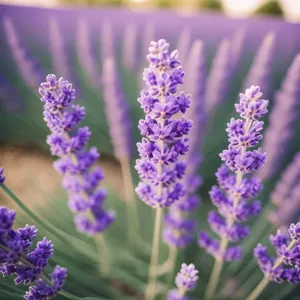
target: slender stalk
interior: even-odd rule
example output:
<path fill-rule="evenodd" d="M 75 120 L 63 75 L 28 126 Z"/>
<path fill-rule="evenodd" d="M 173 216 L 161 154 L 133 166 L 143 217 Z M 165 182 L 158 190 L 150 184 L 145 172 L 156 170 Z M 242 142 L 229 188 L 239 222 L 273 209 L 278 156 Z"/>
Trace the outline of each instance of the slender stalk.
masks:
<path fill-rule="evenodd" d="M 139 230 L 139 225 L 138 214 L 134 189 L 132 180 L 132 176 L 129 159 L 125 158 L 121 158 L 120 161 L 121 168 L 123 180 L 125 195 L 126 205 L 127 209 L 128 231 L 128 236 L 130 244 L 132 245 L 136 244 L 140 237 Z"/>
<path fill-rule="evenodd" d="M 151 257 L 148 276 L 149 280 L 148 283 L 146 290 L 145 297 L 146 300 L 151 300 L 155 299 L 156 289 L 156 281 L 158 264 L 159 250 L 160 233 L 161 229 L 161 221 L 163 213 L 163 208 L 157 206 L 156 211 L 155 222 L 153 240 L 152 252 Z"/>
<path fill-rule="evenodd" d="M 248 300 L 255 300 L 262 292 L 268 284 L 270 281 L 270 279 L 269 278 L 265 276 L 259 283 L 249 296 L 245 299 Z M 281 265 L 284 259 L 283 256 L 280 256 L 276 261 L 272 269 L 273 271 Z M 292 240 L 287 249 L 289 251 L 293 248 L 296 243 L 296 241 L 294 240 Z"/>
<path fill-rule="evenodd" d="M 102 274 L 102 275 L 106 276 L 109 274 L 110 268 L 110 258 L 106 243 L 104 238 L 103 234 L 98 234 L 97 236 L 96 234 L 94 241 L 95 239 L 96 246 L 99 251 L 101 266 L 102 266 L 100 270 Z"/>
<path fill-rule="evenodd" d="M 167 261 L 170 266 L 170 269 L 168 275 L 168 280 L 167 282 L 170 286 L 173 280 L 175 267 L 176 263 L 177 253 L 178 253 L 177 248 L 171 245 L 169 247 L 169 254 L 168 261 Z"/>

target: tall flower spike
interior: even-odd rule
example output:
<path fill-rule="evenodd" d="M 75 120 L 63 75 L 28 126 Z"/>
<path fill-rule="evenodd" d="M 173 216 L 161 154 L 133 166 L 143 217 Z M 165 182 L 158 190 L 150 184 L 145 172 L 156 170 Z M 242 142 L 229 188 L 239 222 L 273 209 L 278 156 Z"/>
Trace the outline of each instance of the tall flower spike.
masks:
<path fill-rule="evenodd" d="M 0 73 L 0 106 L 2 106 L 7 110 L 5 111 L 16 113 L 22 112 L 24 109 L 24 102 L 22 98 L 20 96 L 18 92 L 15 88 L 11 83 L 11 82 L 6 79 L 3 74 Z"/>
<path fill-rule="evenodd" d="M 123 39 L 123 45 L 122 60 L 123 64 L 127 70 L 132 71 L 136 70 L 138 58 L 137 47 L 137 45 L 138 33 L 136 25 L 132 24 L 130 24 L 126 26 Z"/>
<path fill-rule="evenodd" d="M 279 226 L 284 231 L 290 223 L 295 220 L 299 212 L 300 196 L 300 153 L 297 153 L 294 157 L 292 161 L 283 172 L 283 173 L 280 179 L 277 183 L 271 195 L 271 200 L 274 205 L 277 206 L 277 209 L 270 212 L 268 216 L 268 220 L 274 225 Z"/>
<path fill-rule="evenodd" d="M 55 169 L 63 176 L 63 187 L 67 190 L 69 199 L 69 206 L 72 211 L 77 214 L 75 220 L 78 230 L 91 235 L 104 231 L 113 222 L 114 216 L 112 212 L 108 212 L 103 208 L 106 192 L 99 185 L 103 178 L 103 174 L 100 167 L 93 167 L 100 155 L 95 147 L 86 151 L 86 146 L 89 140 L 91 133 L 87 127 L 76 128 L 85 116 L 84 107 L 73 104 L 75 97 L 75 91 L 70 83 L 62 78 L 57 80 L 55 75 L 51 74 L 46 77 L 46 82 L 42 82 L 39 92 L 41 96 L 41 100 L 44 104 L 44 119 L 48 126 L 51 132 L 47 139 L 52 155 L 60 157 L 54 164 Z"/>
<path fill-rule="evenodd" d="M 4 183 L 5 180 L 4 169 L 2 166 L 0 169 L 0 184 Z"/>
<path fill-rule="evenodd" d="M 109 58 L 104 61 L 103 68 L 103 84 L 106 115 L 108 119 L 110 134 L 114 148 L 115 156 L 120 160 L 125 159 L 129 160 L 131 156 L 132 149 L 131 147 L 132 143 L 131 132 L 131 122 L 129 114 L 129 109 L 128 104 L 125 98 L 125 95 L 122 89 L 115 61 L 111 58 Z"/>
<path fill-rule="evenodd" d="M 295 132 L 295 126 L 300 114 L 300 107 L 299 103 L 300 93 L 300 53 L 295 58 L 284 79 L 280 90 L 275 95 L 275 101 L 269 117 L 269 125 L 265 133 L 265 138 L 263 144 L 264 149 L 268 152 L 268 159 L 264 167 L 258 172 L 257 176 L 263 180 L 267 180 L 271 178 L 273 174 L 276 174 L 280 168 L 283 159 L 290 146 L 293 137 Z"/>
<path fill-rule="evenodd" d="M 69 56 L 67 53 L 64 39 L 62 35 L 56 18 L 52 17 L 49 20 L 49 30 L 50 48 L 51 52 L 53 69 L 54 69 L 55 73 L 60 74 L 64 77 L 67 78 L 72 78 L 71 65 L 69 60 Z"/>
<path fill-rule="evenodd" d="M 296 224 L 291 224 L 289 228 L 289 236 L 283 234 L 278 230 L 275 236 L 270 235 L 270 240 L 276 251 L 277 255 L 275 259 L 269 256 L 265 247 L 260 244 L 254 249 L 254 255 L 262 272 L 264 273 L 264 277 L 257 286 L 247 298 L 246 300 L 255 300 L 261 293 L 271 280 L 277 283 L 289 282 L 287 283 L 300 283 L 300 243 L 300 223 Z"/>
<path fill-rule="evenodd" d="M 185 60 L 186 62 L 187 57 L 190 47 L 192 39 L 192 35 L 190 29 L 186 27 L 181 31 L 178 40 L 177 47 L 179 54 L 180 52 L 181 61 L 182 65 L 185 65 Z"/>
<path fill-rule="evenodd" d="M 140 157 L 136 162 L 136 168 L 141 179 L 136 189 L 137 195 L 148 205 L 156 209 L 156 218 L 154 232 L 152 257 L 149 269 L 149 283 L 146 292 L 146 300 L 153 300 L 155 296 L 156 271 L 157 267 L 162 208 L 170 206 L 185 196 L 185 190 L 182 182 L 178 182 L 183 178 L 186 167 L 186 162 L 181 160 L 188 150 L 188 140 L 186 136 L 189 132 L 192 126 L 192 122 L 183 117 L 178 117 L 179 113 L 184 114 L 190 105 L 190 96 L 181 92 L 177 95 L 178 85 L 183 84 L 183 80 L 184 74 L 178 56 L 178 50 L 169 53 L 169 45 L 164 39 L 157 42 L 151 42 L 147 58 L 150 64 L 148 68 L 144 70 L 144 79 L 149 89 L 141 91 L 141 96 L 138 100 L 146 115 L 145 119 L 139 122 L 139 129 L 144 137 L 141 142 L 137 144 Z"/>
<path fill-rule="evenodd" d="M 45 237 L 40 241 L 37 244 L 36 248 L 32 249 L 33 242 L 37 235 L 37 229 L 33 226 L 26 225 L 24 228 L 20 228 L 16 230 L 12 228 L 15 220 L 16 212 L 7 208 L 2 206 L 0 209 L 0 271 L 4 277 L 11 275 L 15 275 L 15 284 L 23 283 L 25 285 L 34 283 L 36 284 L 30 287 L 24 298 L 28 300 L 35 300 L 39 299 L 44 300 L 53 298 L 63 287 L 67 274 L 66 269 L 56 266 L 52 274 L 52 285 L 50 286 L 43 280 L 44 276 L 43 272 L 53 254 L 53 244 Z"/>
<path fill-rule="evenodd" d="M 263 40 L 257 51 L 252 64 L 244 81 L 243 88 L 245 89 L 249 86 L 254 84 L 259 86 L 264 91 L 264 95 L 268 98 L 270 97 L 271 88 L 272 70 L 272 66 L 274 58 L 275 42 L 275 35 L 273 32 L 269 32 Z"/>
<path fill-rule="evenodd" d="M 88 24 L 84 20 L 79 20 L 77 27 L 77 31 L 76 46 L 77 56 L 79 63 L 80 67 L 84 70 L 88 78 L 94 88 L 98 91 L 101 84 L 101 77 L 97 65 L 98 65 L 97 60 L 93 51 Z"/>
<path fill-rule="evenodd" d="M 225 162 L 218 170 L 216 174 L 219 186 L 213 186 L 210 192 L 210 196 L 213 203 L 219 211 L 210 211 L 208 218 L 209 223 L 212 230 L 221 237 L 221 241 L 213 240 L 206 232 L 201 232 L 199 238 L 199 244 L 210 254 L 215 257 L 216 261 L 206 293 L 206 298 L 211 299 L 214 294 L 219 278 L 222 267 L 224 261 L 240 260 L 242 253 L 241 247 L 235 246 L 227 249 L 230 242 L 238 242 L 244 239 L 249 233 L 249 228 L 239 224 L 260 213 L 261 208 L 260 201 L 255 201 L 248 203 L 262 190 L 262 183 L 257 179 L 243 177 L 259 169 L 264 163 L 266 159 L 266 154 L 262 152 L 261 148 L 250 151 L 250 148 L 256 147 L 262 138 L 263 121 L 259 121 L 267 112 L 268 100 L 261 100 L 262 94 L 258 86 L 252 86 L 243 93 L 240 94 L 240 102 L 235 105 L 237 113 L 241 115 L 241 119 L 237 119 L 231 118 L 226 130 L 228 134 L 229 147 L 220 154 L 221 160 Z"/>
<path fill-rule="evenodd" d="M 28 50 L 24 46 L 18 35 L 16 30 L 12 21 L 9 17 L 5 16 L 3 20 L 4 24 L 4 30 L 6 34 L 7 41 L 14 60 L 18 68 L 19 73 L 22 78 L 27 86 L 35 90 L 38 86 L 44 76 L 43 70 L 40 65 L 30 54 Z"/>
<path fill-rule="evenodd" d="M 232 73 L 234 74 L 237 69 L 241 59 L 244 48 L 245 41 L 246 35 L 246 29 L 243 27 L 241 27 L 237 29 L 232 38 L 231 47 L 231 57 Z"/>
<path fill-rule="evenodd" d="M 215 111 L 217 107 L 220 103 L 225 100 L 226 95 L 230 81 L 231 71 L 231 44 L 228 39 L 224 39 L 221 43 L 214 58 L 212 65 L 207 82 L 205 97 L 205 110 L 208 116 L 212 115 Z"/>
<path fill-rule="evenodd" d="M 184 247 L 193 242 L 195 232 L 197 229 L 197 222 L 188 216 L 197 208 L 200 202 L 199 196 L 195 193 L 201 184 L 202 178 L 197 173 L 202 160 L 200 153 L 202 146 L 202 141 L 206 118 L 203 106 L 204 100 L 205 84 L 206 80 L 205 65 L 205 59 L 203 51 L 203 46 L 200 40 L 196 40 L 193 44 L 186 62 L 187 68 L 187 73 L 184 85 L 186 90 L 190 91 L 193 96 L 193 100 L 191 106 L 187 112 L 187 116 L 194 121 L 189 136 L 189 151 L 185 157 L 187 164 L 186 175 L 184 181 L 184 185 L 187 189 L 187 193 L 185 197 L 169 209 L 168 213 L 165 217 L 165 224 L 163 235 L 165 242 L 174 247 Z"/>
<path fill-rule="evenodd" d="M 104 21 L 101 26 L 100 45 L 102 62 L 103 62 L 110 57 L 115 58 L 116 53 L 115 52 L 115 38 L 114 34 L 113 25 L 108 20 L 104 20 Z"/>
<path fill-rule="evenodd" d="M 187 265 L 182 263 L 180 272 L 177 275 L 175 281 L 177 288 L 170 291 L 168 294 L 167 300 L 189 300 L 189 297 L 185 296 L 185 294 L 189 291 L 194 289 L 196 285 L 196 283 L 198 279 L 198 272 L 195 268 L 194 264 Z"/>

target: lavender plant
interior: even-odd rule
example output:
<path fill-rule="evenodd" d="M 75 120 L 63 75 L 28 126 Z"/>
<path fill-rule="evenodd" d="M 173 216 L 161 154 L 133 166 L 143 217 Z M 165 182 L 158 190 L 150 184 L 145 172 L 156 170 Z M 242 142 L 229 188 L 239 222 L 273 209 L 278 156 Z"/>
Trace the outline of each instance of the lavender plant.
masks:
<path fill-rule="evenodd" d="M 295 224 L 291 224 L 288 231 L 289 233 L 289 237 L 278 231 L 275 236 L 271 235 L 270 240 L 275 248 L 277 255 L 276 259 L 271 258 L 268 254 L 266 248 L 259 244 L 257 246 L 254 250 L 254 254 L 256 258 L 260 268 L 264 274 L 264 277 L 253 291 L 247 298 L 246 300 L 255 300 L 269 283 L 271 281 L 279 283 L 285 282 L 294 283 L 300 283 L 300 259 L 299 255 L 300 251 L 300 223 Z M 285 267 L 281 265 L 283 264 L 292 267 Z"/>
<path fill-rule="evenodd" d="M 213 204 L 218 208 L 218 212 L 212 210 L 208 216 L 208 221 L 212 230 L 221 237 L 221 241 L 213 240 L 206 232 L 202 231 L 199 236 L 199 244 L 211 255 L 215 258 L 215 264 L 212 273 L 205 295 L 206 299 L 211 299 L 215 292 L 223 265 L 224 261 L 232 261 L 241 259 L 242 251 L 240 247 L 236 246 L 228 248 L 229 242 L 237 242 L 246 238 L 249 233 L 249 228 L 239 224 L 258 214 L 261 209 L 260 202 L 257 201 L 247 204 L 252 198 L 256 197 L 262 188 L 260 181 L 254 178 L 245 178 L 245 176 L 257 170 L 264 164 L 266 157 L 261 148 L 251 151 L 247 149 L 257 146 L 262 137 L 261 132 L 263 128 L 263 122 L 258 120 L 264 116 L 267 112 L 268 101 L 261 99 L 262 95 L 258 86 L 252 86 L 243 93 L 240 94 L 240 102 L 235 105 L 237 113 L 241 115 L 241 119 L 236 119 L 232 118 L 228 124 L 226 129 L 229 139 L 229 147 L 220 154 L 221 160 L 225 162 L 218 170 L 216 174 L 219 186 L 213 186 L 210 192 L 210 196 Z M 230 171 L 234 172 L 233 176 Z"/>
<path fill-rule="evenodd" d="M 15 284 L 22 284 L 27 285 L 32 284 L 23 299 L 30 300 L 44 300 L 53 298 L 58 292 L 70 299 L 69 295 L 62 290 L 67 274 L 67 270 L 57 265 L 51 274 L 51 281 L 44 274 L 44 270 L 48 264 L 49 259 L 52 257 L 54 251 L 52 242 L 45 237 L 37 243 L 36 248 L 32 249 L 33 242 L 37 235 L 37 230 L 35 226 L 26 225 L 25 227 L 15 230 L 12 228 L 15 222 L 16 213 L 14 210 L 10 210 L 3 206 L 0 206 L 0 271 L 4 277 L 9 276 L 15 276 Z M 4 184 L 5 180 L 4 172 L 3 168 L 0 168 L 0 185 Z"/>
<path fill-rule="evenodd" d="M 185 190 L 182 182 L 178 182 L 183 178 L 187 164 L 179 158 L 188 152 L 188 139 L 185 137 L 189 132 L 192 126 L 192 122 L 183 117 L 177 119 L 176 116 L 180 112 L 184 114 L 190 105 L 190 97 L 182 92 L 176 95 L 178 85 L 183 84 L 184 73 L 179 60 L 179 55 L 177 49 L 169 54 L 169 45 L 166 41 L 161 39 L 157 42 L 151 42 L 149 53 L 147 57 L 150 64 L 148 69 L 144 70 L 144 79 L 148 86 L 148 90 L 142 90 L 141 96 L 138 100 L 146 115 L 145 119 L 139 121 L 139 129 L 144 137 L 142 141 L 137 144 L 140 156 L 136 163 L 136 168 L 141 179 L 136 189 L 137 195 L 148 205 L 156 209 L 156 213 L 153 240 L 153 246 L 149 271 L 149 282 L 146 291 L 146 299 L 151 300 L 155 298 L 156 288 L 156 276 L 159 252 L 159 243 L 161 220 L 163 213 L 163 208 L 169 207 L 179 201 L 185 194 Z"/>

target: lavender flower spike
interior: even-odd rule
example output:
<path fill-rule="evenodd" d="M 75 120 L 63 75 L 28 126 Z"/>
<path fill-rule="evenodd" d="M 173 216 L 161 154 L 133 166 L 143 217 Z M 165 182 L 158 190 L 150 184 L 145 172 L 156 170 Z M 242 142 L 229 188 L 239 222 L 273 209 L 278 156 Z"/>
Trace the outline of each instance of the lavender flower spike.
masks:
<path fill-rule="evenodd" d="M 283 173 L 280 179 L 277 183 L 271 195 L 271 200 L 274 205 L 277 206 L 277 209 L 269 213 L 268 219 L 273 225 L 280 226 L 281 230 L 285 230 L 291 222 L 295 220 L 295 216 L 299 213 L 300 195 L 300 153 L 298 152 L 294 157 L 292 161 L 283 172 Z"/>
<path fill-rule="evenodd" d="M 91 45 L 89 28 L 87 23 L 83 20 L 79 20 L 77 29 L 76 48 L 78 60 L 81 67 L 85 72 L 89 80 L 94 88 L 98 91 L 101 84 L 101 77 L 99 72 L 97 68 L 97 61 Z"/>
<path fill-rule="evenodd" d="M 193 242 L 195 233 L 197 230 L 197 221 L 188 216 L 193 212 L 200 203 L 200 199 L 196 192 L 202 182 L 202 178 L 197 173 L 203 157 L 198 153 L 201 149 L 206 117 L 203 106 L 205 85 L 205 62 L 202 42 L 198 40 L 194 42 L 186 62 L 187 68 L 187 74 L 184 85 L 186 90 L 191 91 L 194 100 L 191 104 L 191 106 L 187 112 L 188 117 L 194 121 L 189 136 L 189 151 L 185 157 L 187 164 L 186 175 L 183 183 L 187 190 L 186 196 L 170 208 L 164 219 L 164 226 L 163 237 L 165 242 L 170 246 L 182 248 Z"/>
<path fill-rule="evenodd" d="M 261 293 L 271 280 L 278 283 L 286 282 L 291 283 L 300 283 L 300 255 L 299 257 L 300 249 L 300 223 L 296 224 L 291 224 L 289 230 L 289 236 L 283 234 L 278 230 L 275 236 L 271 235 L 270 240 L 275 248 L 277 255 L 276 259 L 271 258 L 267 253 L 267 249 L 260 244 L 254 249 L 254 254 L 261 270 L 265 276 L 253 291 L 247 298 L 246 300 L 255 300 Z"/>
<path fill-rule="evenodd" d="M 113 25 L 108 20 L 104 20 L 101 26 L 100 45 L 101 54 L 102 62 L 103 62 L 110 57 L 115 58 L 116 53 L 115 52 L 116 47 L 115 46 L 115 38 Z"/>
<path fill-rule="evenodd" d="M 36 89 L 44 76 L 41 66 L 38 63 L 33 57 L 31 57 L 28 51 L 24 46 L 18 35 L 13 23 L 11 19 L 7 15 L 4 19 L 4 29 L 10 49 L 21 76 L 24 81 L 29 88 Z"/>
<path fill-rule="evenodd" d="M 0 169 L 0 184 L 4 183 L 5 180 L 4 169 L 2 166 Z"/>
<path fill-rule="evenodd" d="M 67 274 L 67 270 L 56 265 L 56 267 L 51 275 L 52 279 L 52 285 L 50 286 L 43 280 L 44 276 L 43 272 L 53 254 L 53 243 L 45 237 L 37 243 L 36 248 L 32 249 L 32 244 L 37 235 L 37 229 L 33 226 L 26 225 L 24 228 L 20 228 L 16 230 L 12 228 L 15 220 L 16 212 L 7 208 L 2 206 L 0 209 L 0 271 L 4 277 L 11 275 L 15 275 L 15 284 L 23 283 L 24 285 L 34 283 L 24 297 L 27 300 L 44 300 L 53 298 L 56 294 L 62 290 Z"/>
<path fill-rule="evenodd" d="M 186 65 L 185 64 L 189 50 L 192 39 L 192 37 L 190 29 L 186 27 L 180 33 L 177 45 L 178 52 L 180 53 L 181 61 L 182 65 Z"/>
<path fill-rule="evenodd" d="M 138 34 L 137 27 L 133 24 L 129 24 L 125 29 L 123 40 L 124 42 L 123 46 L 122 61 L 127 70 L 132 71 L 136 70 L 138 58 L 137 47 L 137 42 Z"/>
<path fill-rule="evenodd" d="M 105 103 L 106 115 L 108 119 L 110 134 L 114 147 L 115 156 L 121 161 L 125 159 L 129 160 L 131 156 L 131 146 L 132 142 L 131 135 L 131 121 L 129 115 L 129 108 L 123 91 L 121 85 L 115 61 L 111 58 L 109 58 L 104 61 L 103 68 L 103 77 L 104 99 Z"/>
<path fill-rule="evenodd" d="M 49 21 L 49 33 L 50 45 L 52 60 L 53 68 L 57 74 L 61 74 L 63 77 L 67 78 L 71 78 L 70 62 L 69 61 L 65 46 L 63 37 L 56 18 L 52 17 L 51 17 Z"/>
<path fill-rule="evenodd" d="M 114 221 L 114 216 L 112 212 L 106 212 L 103 206 L 106 195 L 106 193 L 99 185 L 103 178 L 102 170 L 98 167 L 93 167 L 100 155 L 95 147 L 85 150 L 91 133 L 87 127 L 82 127 L 74 131 L 85 115 L 84 107 L 78 105 L 72 104 L 75 98 L 75 91 L 70 83 L 62 78 L 57 80 L 55 75 L 51 74 L 46 77 L 46 82 L 42 83 L 39 92 L 41 96 L 41 100 L 44 104 L 44 119 L 51 131 L 47 139 L 52 155 L 60 157 L 54 164 L 55 169 L 63 176 L 63 187 L 67 190 L 69 199 L 69 205 L 72 211 L 77 214 L 75 220 L 78 230 L 91 235 L 104 231 Z M 70 133 L 75 131 L 75 134 Z"/>
<path fill-rule="evenodd" d="M 263 122 L 258 120 L 267 113 L 268 101 L 261 99 L 262 95 L 258 86 L 251 86 L 244 94 L 240 94 L 240 102 L 235 105 L 237 111 L 240 115 L 242 119 L 234 119 L 233 117 L 227 125 L 227 130 L 229 143 L 229 147 L 220 154 L 221 159 L 225 162 L 219 169 L 216 174 L 219 186 L 213 186 L 210 192 L 210 196 L 213 203 L 219 211 L 210 211 L 208 218 L 209 223 L 212 230 L 221 237 L 221 241 L 214 240 L 205 232 L 200 232 L 199 243 L 209 254 L 215 257 L 216 261 L 214 269 L 205 295 L 207 299 L 211 299 L 214 294 L 220 274 L 224 260 L 227 261 L 239 260 L 242 254 L 241 247 L 235 246 L 227 249 L 230 242 L 238 242 L 248 236 L 249 232 L 249 228 L 239 224 L 246 221 L 250 218 L 259 214 L 261 207 L 259 201 L 254 201 L 249 204 L 249 201 L 258 195 L 262 188 L 262 183 L 257 179 L 244 177 L 260 168 L 265 163 L 266 155 L 261 148 L 252 151 L 248 150 L 258 145 L 262 137 Z"/>
<path fill-rule="evenodd" d="M 175 281 L 176 285 L 178 289 L 174 289 L 169 292 L 168 295 L 167 300 L 189 300 L 189 297 L 185 296 L 186 292 L 194 289 L 196 285 L 196 283 L 198 279 L 198 272 L 195 268 L 194 264 L 187 265 L 182 263 L 180 272 L 177 275 Z"/>
<path fill-rule="evenodd" d="M 279 91 L 275 93 L 275 103 L 269 117 L 269 125 L 266 131 L 263 146 L 268 154 L 268 160 L 263 168 L 258 172 L 257 176 L 263 180 L 267 180 L 271 178 L 273 174 L 277 173 L 281 165 L 282 160 L 290 146 L 291 141 L 295 132 L 295 124 L 300 114 L 300 107 L 299 103 L 300 91 L 300 53 L 295 58 L 291 66 L 288 71 Z"/>
<path fill-rule="evenodd" d="M 258 85 L 264 91 L 264 95 L 268 98 L 270 97 L 271 87 L 271 82 L 272 66 L 274 58 L 275 42 L 275 35 L 273 32 L 269 32 L 263 40 L 254 58 L 253 62 L 249 71 L 244 81 L 243 85 L 244 89 L 251 85 Z"/>
<path fill-rule="evenodd" d="M 205 110 L 208 116 L 212 115 L 215 111 L 218 105 L 223 101 L 224 101 L 230 80 L 231 70 L 231 45 L 229 39 L 224 39 L 221 43 L 214 58 L 212 65 L 207 82 L 205 97 Z"/>
<path fill-rule="evenodd" d="M 149 271 L 149 283 L 146 292 L 146 300 L 152 300 L 155 296 L 156 268 L 157 268 L 159 240 L 162 208 L 170 206 L 181 199 L 185 194 L 185 190 L 183 184 L 178 181 L 183 178 L 186 167 L 186 162 L 179 160 L 188 152 L 188 140 L 186 136 L 189 132 L 192 126 L 192 122 L 183 117 L 176 118 L 180 112 L 184 114 L 190 105 L 190 97 L 181 92 L 177 94 L 178 85 L 183 84 L 184 73 L 181 67 L 181 63 L 178 59 L 178 50 L 169 53 L 169 45 L 164 39 L 157 42 L 151 42 L 149 53 L 147 57 L 150 64 L 149 68 L 144 70 L 144 79 L 149 89 L 141 91 L 141 96 L 138 100 L 146 115 L 145 119 L 139 122 L 139 129 L 144 137 L 141 142 L 137 144 L 140 157 L 136 162 L 136 168 L 141 180 L 136 189 L 137 195 L 148 205 L 156 209 L 156 219 L 154 231 L 153 249 Z"/>

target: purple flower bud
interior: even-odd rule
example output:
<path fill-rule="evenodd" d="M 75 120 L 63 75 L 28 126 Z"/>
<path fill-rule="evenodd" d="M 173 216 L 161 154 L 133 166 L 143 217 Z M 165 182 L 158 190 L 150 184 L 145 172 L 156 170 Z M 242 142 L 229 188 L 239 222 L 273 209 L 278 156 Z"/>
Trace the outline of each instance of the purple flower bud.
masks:
<path fill-rule="evenodd" d="M 199 277 L 197 276 L 198 272 L 195 268 L 194 264 L 186 265 L 184 262 L 181 266 L 181 270 L 180 271 L 177 275 L 175 281 L 177 287 L 186 291 L 195 289 L 196 283 Z"/>
<path fill-rule="evenodd" d="M 4 169 L 2 166 L 0 169 L 0 184 L 4 183 L 5 181 Z"/>
<path fill-rule="evenodd" d="M 298 243 L 300 243 L 300 222 L 299 222 L 296 224 L 292 223 L 290 226 L 288 231 L 290 235 L 290 237 Z"/>

